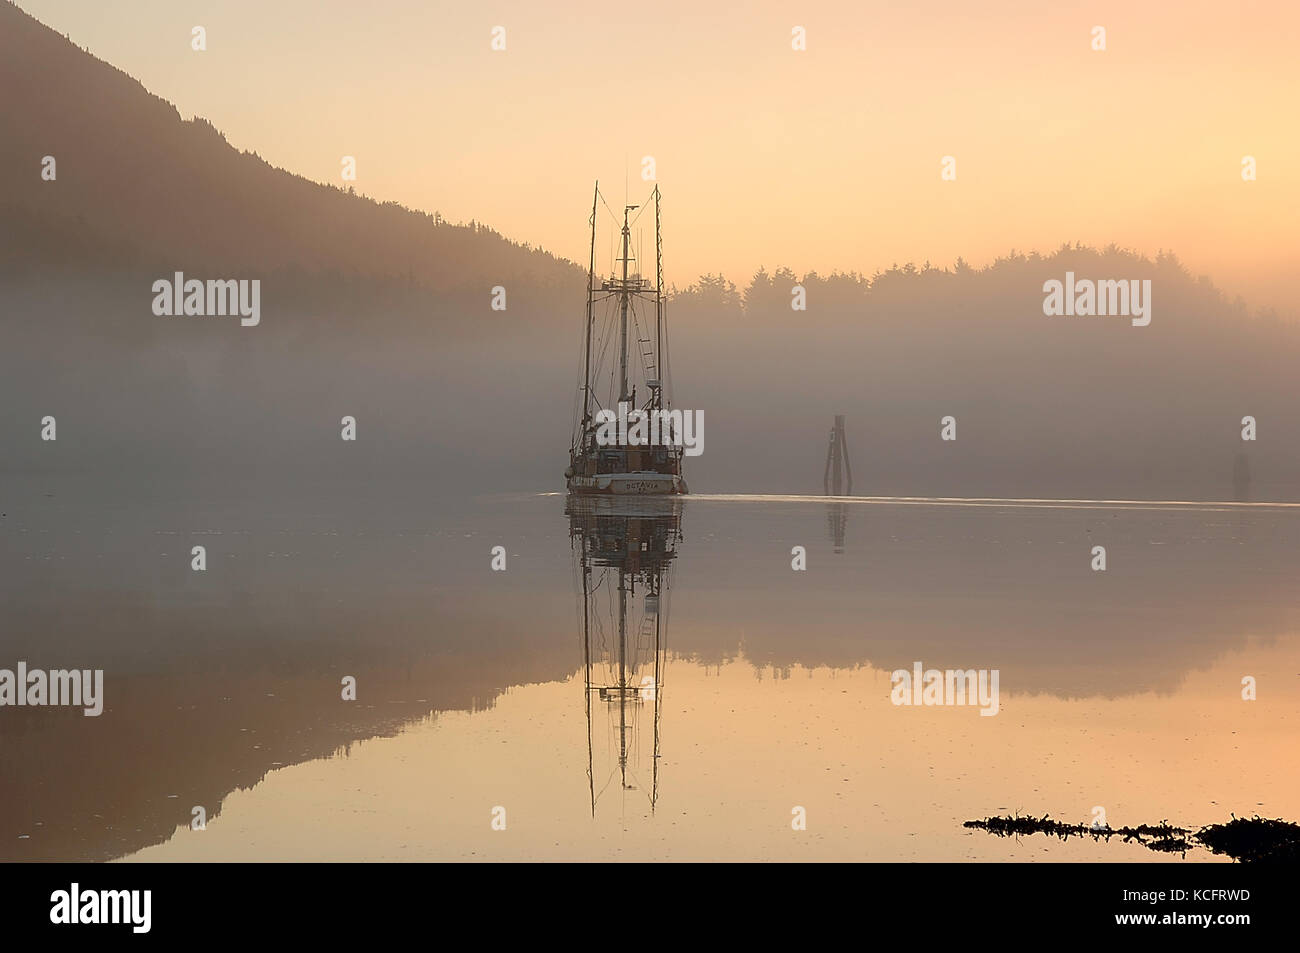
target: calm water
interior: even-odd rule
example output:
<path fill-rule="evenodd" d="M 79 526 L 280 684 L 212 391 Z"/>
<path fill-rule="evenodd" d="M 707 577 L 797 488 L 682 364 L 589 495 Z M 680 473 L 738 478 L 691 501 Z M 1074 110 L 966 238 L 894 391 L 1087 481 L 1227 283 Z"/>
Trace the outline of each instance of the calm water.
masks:
<path fill-rule="evenodd" d="M 669 509 L 567 512 L 558 494 L 432 501 L 417 490 L 205 493 L 144 501 L 145 489 L 95 490 L 30 480 L 7 482 L 0 510 L 0 668 L 103 668 L 106 702 L 100 718 L 58 708 L 0 708 L 0 860 L 284 860 L 563 859 L 1168 860 L 1135 844 L 995 838 L 960 827 L 966 819 L 1019 811 L 1087 824 L 1099 805 L 1113 826 L 1166 820 L 1194 826 L 1254 813 L 1300 820 L 1300 596 L 1300 508 L 827 502 L 786 498 L 691 498 Z M 1000 671 L 1000 710 L 892 705 L 890 672 L 923 667 Z M 207 571 L 190 570 L 192 546 L 206 547 Z M 1093 546 L 1106 547 L 1107 571 L 1091 571 Z M 1258 700 L 1241 700 L 1243 676 L 1257 680 Z M 791 570 L 794 546 L 806 548 L 807 571 Z M 343 677 L 356 678 L 356 701 L 341 699 Z M 505 547 L 506 570 L 492 571 L 493 547 Z M 189 828 L 196 805 L 207 814 L 206 830 Z M 807 830 L 791 829 L 799 807 Z"/>

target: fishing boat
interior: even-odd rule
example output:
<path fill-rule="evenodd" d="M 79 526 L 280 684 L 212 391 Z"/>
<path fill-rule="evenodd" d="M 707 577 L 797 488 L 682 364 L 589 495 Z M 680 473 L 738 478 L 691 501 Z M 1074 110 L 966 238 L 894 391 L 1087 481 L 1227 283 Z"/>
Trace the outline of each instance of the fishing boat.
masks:
<path fill-rule="evenodd" d="M 646 203 L 623 206 L 618 252 L 613 252 L 608 276 L 597 280 L 596 251 L 597 219 L 602 204 L 617 226 L 619 219 L 605 201 L 596 182 L 590 222 L 591 238 L 583 348 L 583 371 L 579 411 L 575 411 L 568 466 L 565 471 L 567 491 L 572 495 L 659 496 L 685 494 L 688 490 L 682 475 L 683 449 L 680 432 L 674 432 L 669 397 L 665 383 L 668 379 L 666 310 L 663 293 L 659 190 L 656 185 Z M 655 280 L 643 277 L 630 235 L 642 213 L 652 208 L 654 213 Z M 657 421 L 649 440 L 631 435 L 626 420 L 639 416 Z M 619 426 L 610 425 L 616 414 Z"/>

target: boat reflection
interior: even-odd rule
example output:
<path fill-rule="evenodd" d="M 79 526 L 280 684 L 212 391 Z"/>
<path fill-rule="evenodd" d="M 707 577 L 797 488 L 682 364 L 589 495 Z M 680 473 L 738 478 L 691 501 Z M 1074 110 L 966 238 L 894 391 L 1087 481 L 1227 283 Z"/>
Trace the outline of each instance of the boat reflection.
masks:
<path fill-rule="evenodd" d="M 658 796 L 661 703 L 663 696 L 670 581 L 681 535 L 681 503 L 670 499 L 638 498 L 634 499 L 570 497 L 566 506 L 571 545 L 582 596 L 581 622 L 590 801 L 593 817 L 599 797 L 616 781 L 622 792 L 645 791 L 652 813 Z M 597 743 L 597 726 L 601 727 L 602 743 Z"/>

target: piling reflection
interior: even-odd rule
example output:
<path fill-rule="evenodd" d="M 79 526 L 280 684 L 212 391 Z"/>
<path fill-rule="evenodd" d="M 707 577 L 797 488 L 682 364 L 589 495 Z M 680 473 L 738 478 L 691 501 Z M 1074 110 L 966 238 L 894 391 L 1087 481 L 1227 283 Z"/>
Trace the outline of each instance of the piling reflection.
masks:
<path fill-rule="evenodd" d="M 845 542 L 847 533 L 848 515 L 848 505 L 843 503 L 832 503 L 827 505 L 828 536 L 832 543 L 834 553 L 843 554 L 845 550 Z"/>
<path fill-rule="evenodd" d="M 644 791 L 653 812 L 658 795 L 661 708 L 663 695 L 670 583 L 681 535 L 681 503 L 670 499 L 573 498 L 569 499 L 566 509 L 580 597 L 589 792 L 593 817 L 598 799 L 615 782 L 622 792 Z"/>

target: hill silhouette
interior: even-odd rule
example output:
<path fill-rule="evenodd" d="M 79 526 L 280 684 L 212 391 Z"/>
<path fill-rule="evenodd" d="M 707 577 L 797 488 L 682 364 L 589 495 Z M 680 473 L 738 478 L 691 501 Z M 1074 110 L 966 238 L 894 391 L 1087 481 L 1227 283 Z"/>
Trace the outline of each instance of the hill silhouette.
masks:
<path fill-rule="evenodd" d="M 16 227 L 5 231 L 3 252 L 9 269 L 57 264 L 67 267 L 188 267 L 191 273 L 262 275 L 282 269 L 401 279 L 449 293 L 468 287 L 481 292 L 495 285 L 545 285 L 575 280 L 576 267 L 540 250 L 521 245 L 476 222 L 460 225 L 392 203 L 379 203 L 271 166 L 255 153 L 237 151 L 205 118 L 183 119 L 176 107 L 146 90 L 138 81 L 85 51 L 10 3 L 0 4 L 0 122 L 6 132 L 0 150 L 0 209 Z M 41 181 L 41 161 L 47 154 L 56 158 L 57 180 Z"/>

